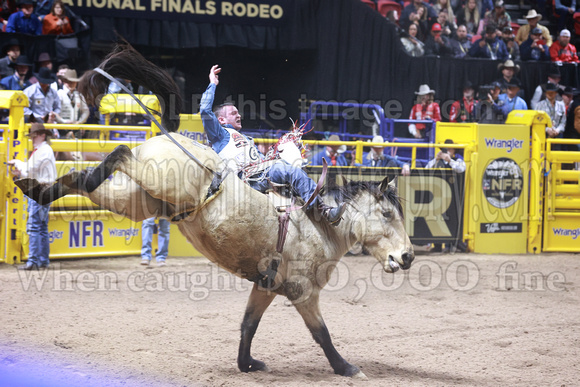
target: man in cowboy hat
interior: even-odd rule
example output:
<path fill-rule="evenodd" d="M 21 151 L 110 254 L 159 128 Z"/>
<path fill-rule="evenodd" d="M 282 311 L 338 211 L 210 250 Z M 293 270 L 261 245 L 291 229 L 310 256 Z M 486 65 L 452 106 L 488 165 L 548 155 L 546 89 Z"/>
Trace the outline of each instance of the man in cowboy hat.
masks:
<path fill-rule="evenodd" d="M 10 171 L 16 178 L 34 178 L 40 183 L 53 183 L 57 177 L 54 152 L 50 146 L 50 140 L 51 132 L 45 129 L 43 124 L 39 123 L 32 123 L 30 130 L 30 136 L 32 140 L 33 147 L 33 151 L 29 154 L 27 162 L 14 159 L 6 163 L 11 167 Z M 27 233 L 29 237 L 29 255 L 26 265 L 18 267 L 21 270 L 31 270 L 35 268 L 48 268 L 49 264 L 49 252 L 50 246 L 48 234 L 48 224 L 49 218 L 48 214 L 50 205 L 40 205 L 30 198 L 28 201 L 28 210 Z"/>
<path fill-rule="evenodd" d="M 0 79 L 13 74 L 14 70 L 10 65 L 11 63 L 15 63 L 17 58 L 21 55 L 21 46 L 19 42 L 16 38 L 11 38 L 7 43 L 2 46 L 2 52 L 5 56 L 0 59 Z"/>
<path fill-rule="evenodd" d="M 42 24 L 38 17 L 34 12 L 34 4 L 33 0 L 20 0 L 17 5 L 20 9 L 20 11 L 13 13 L 9 18 L 6 27 L 6 32 L 15 32 L 33 35 L 42 35 Z"/>
<path fill-rule="evenodd" d="M 417 103 L 412 108 L 409 119 L 412 120 L 424 120 L 441 121 L 441 115 L 439 103 L 434 102 L 434 98 L 435 90 L 431 90 L 427 84 L 424 84 L 419 86 L 419 90 L 414 93 L 418 96 Z M 422 123 L 411 123 L 409 126 L 409 132 L 416 138 L 425 138 L 427 134 L 426 124 Z"/>
<path fill-rule="evenodd" d="M 550 67 L 547 79 L 547 83 L 553 84 L 557 86 L 557 88 L 563 90 L 565 86 L 561 85 L 560 86 L 561 74 L 558 66 L 553 63 Z M 545 84 L 537 86 L 535 90 L 530 104 L 532 109 L 536 110 L 537 105 L 540 101 L 545 99 Z M 561 99 L 559 95 L 555 97 L 559 100 Z"/>
<path fill-rule="evenodd" d="M 363 157 L 363 166 L 374 167 L 382 167 L 401 168 L 401 175 L 406 176 L 410 176 L 410 167 L 408 163 L 405 163 L 399 160 L 395 157 L 390 156 L 384 153 L 384 148 L 381 146 L 372 146 L 370 152 L 364 152 Z M 373 137 L 372 142 L 373 144 L 384 143 L 386 142 L 382 136 L 378 135 Z"/>
<path fill-rule="evenodd" d="M 525 17 L 529 23 L 520 27 L 516 35 L 516 42 L 521 46 L 522 43 L 527 40 L 531 31 L 535 28 L 539 28 L 545 45 L 549 47 L 552 45 L 552 38 L 548 29 L 544 26 L 538 23 L 542 19 L 542 15 L 537 13 L 534 9 L 531 9 Z"/>
<path fill-rule="evenodd" d="M 549 48 L 544 42 L 542 35 L 542 31 L 539 27 L 534 27 L 530 32 L 528 39 L 521 44 L 520 49 L 521 59 L 524 61 L 550 61 L 550 57 Z"/>
<path fill-rule="evenodd" d="M 16 59 L 15 63 L 11 63 L 10 66 L 15 70 L 13 74 L 5 77 L 0 80 L 1 87 L 5 90 L 23 90 L 31 85 L 30 81 L 26 79 L 26 77 L 32 64 L 25 55 L 21 55 Z"/>
<path fill-rule="evenodd" d="M 24 107 L 24 115 L 29 118 L 29 122 L 55 122 L 56 118 L 56 114 L 60 113 L 61 107 L 60 100 L 57 94 L 58 93 L 49 86 L 56 81 L 56 76 L 50 72 L 48 68 L 43 67 L 36 75 L 38 82 L 25 89 L 24 92 L 27 96 L 29 101 L 29 107 Z"/>
<path fill-rule="evenodd" d="M 568 29 L 563 29 L 560 33 L 557 41 L 552 44 L 550 48 L 550 55 L 552 62 L 565 63 L 580 63 L 577 53 L 576 47 L 570 43 L 571 34 Z"/>
<path fill-rule="evenodd" d="M 463 96 L 460 100 L 456 101 L 451 105 L 450 111 L 449 122 L 475 122 L 474 102 L 474 98 L 475 90 L 473 85 L 470 81 L 466 81 L 462 88 L 462 92 Z"/>
<path fill-rule="evenodd" d="M 519 71 L 520 70 L 520 66 L 516 64 L 510 59 L 498 65 L 498 70 L 502 73 L 502 77 L 497 80 L 499 83 L 502 93 L 506 93 L 508 83 L 512 80 Z M 523 90 L 520 96 L 523 97 Z"/>
<path fill-rule="evenodd" d="M 552 127 L 546 127 L 546 135 L 551 138 L 560 137 L 564 131 L 566 123 L 566 107 L 563 101 L 557 100 L 559 88 L 556 84 L 548 83 L 543 86 L 546 98 L 538 103 L 534 110 L 538 110 L 546 112 L 550 117 L 552 123 Z"/>
<path fill-rule="evenodd" d="M 57 123 L 65 123 L 80 124 L 85 123 L 89 116 L 90 112 L 88 107 L 84 99 L 76 89 L 79 79 L 75 69 L 66 69 L 62 75 L 58 77 L 63 81 L 63 88 L 57 91 L 61 104 L 61 113 L 56 115 L 56 119 Z"/>
<path fill-rule="evenodd" d="M 484 19 L 484 25 L 486 26 L 491 24 L 495 26 L 499 35 L 502 31 L 506 26 L 511 26 L 511 19 L 510 15 L 506 12 L 503 0 L 496 0 L 494 5 L 494 9 L 487 12 Z"/>
<path fill-rule="evenodd" d="M 498 98 L 501 105 L 500 107 L 502 111 L 505 118 L 507 118 L 509 113 L 514 110 L 527 110 L 528 108 L 526 102 L 522 98 L 517 95 L 521 87 L 521 83 L 518 79 L 514 77 L 508 84 L 507 90 L 505 94 L 500 94 Z"/>
<path fill-rule="evenodd" d="M 577 93 L 576 89 L 569 86 L 567 86 L 562 90 L 561 88 L 558 93 L 562 99 L 566 108 L 566 113 L 568 113 L 569 107 L 573 101 L 574 97 Z"/>
<path fill-rule="evenodd" d="M 322 158 L 326 158 L 330 166 L 347 166 L 349 165 L 344 155 L 346 149 L 346 145 L 329 145 L 323 150 L 314 155 L 311 161 L 312 165 L 323 165 Z M 334 134 L 329 137 L 327 141 L 340 141 L 340 137 Z"/>

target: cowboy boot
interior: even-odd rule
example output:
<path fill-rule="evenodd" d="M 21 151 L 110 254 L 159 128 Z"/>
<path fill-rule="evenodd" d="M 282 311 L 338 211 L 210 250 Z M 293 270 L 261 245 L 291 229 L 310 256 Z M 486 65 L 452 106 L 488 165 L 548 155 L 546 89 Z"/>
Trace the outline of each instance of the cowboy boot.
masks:
<path fill-rule="evenodd" d="M 331 207 L 324 204 L 325 203 L 320 203 L 318 208 L 323 217 L 331 224 L 337 227 L 346 209 L 346 203 L 342 203 L 335 207 Z"/>

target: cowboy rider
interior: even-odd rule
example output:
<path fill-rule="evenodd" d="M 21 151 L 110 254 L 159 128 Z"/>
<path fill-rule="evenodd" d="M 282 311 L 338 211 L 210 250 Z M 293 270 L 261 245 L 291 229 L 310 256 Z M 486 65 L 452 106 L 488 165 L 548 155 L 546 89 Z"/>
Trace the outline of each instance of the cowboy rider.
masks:
<path fill-rule="evenodd" d="M 261 163 L 265 156 L 256 148 L 253 139 L 238 132 L 242 129 L 241 116 L 234 104 L 222 104 L 212 112 L 212 107 L 216 88 L 219 83 L 219 74 L 222 70 L 216 64 L 210 68 L 209 78 L 210 82 L 202 97 L 200 104 L 200 112 L 205 132 L 211 144 L 213 150 L 223 159 L 227 162 L 229 168 L 233 169 L 241 177 L 244 169 L 250 166 L 255 166 L 254 173 L 246 179 L 251 187 L 261 192 L 265 192 L 269 187 L 269 182 L 282 185 L 289 184 L 306 201 L 312 196 L 316 188 L 316 183 L 301 169 L 281 160 Z M 345 202 L 336 207 L 331 207 L 324 204 L 318 196 L 309 207 L 316 206 L 326 220 L 332 224 L 337 224 L 345 210 Z"/>

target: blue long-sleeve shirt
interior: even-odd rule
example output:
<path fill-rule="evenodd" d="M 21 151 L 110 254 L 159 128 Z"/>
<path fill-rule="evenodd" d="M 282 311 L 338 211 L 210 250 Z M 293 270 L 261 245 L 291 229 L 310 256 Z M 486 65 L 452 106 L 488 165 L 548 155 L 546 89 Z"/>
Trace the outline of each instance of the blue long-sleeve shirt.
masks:
<path fill-rule="evenodd" d="M 511 99 L 508 98 L 507 94 L 500 94 L 497 100 L 501 102 L 500 108 L 506 118 L 511 111 L 516 110 L 528 110 L 527 103 L 523 99 L 517 96 L 515 98 Z"/>
<path fill-rule="evenodd" d="M 222 149 L 227 145 L 230 140 L 230 133 L 222 127 L 212 109 L 215 94 L 216 86 L 214 83 L 210 83 L 202 96 L 200 103 L 200 114 L 205 132 L 213 150 L 219 154 Z M 264 158 L 263 154 L 257 148 L 260 158 Z M 231 125 L 226 125 L 227 128 L 234 129 Z M 249 140 L 250 140 L 246 135 L 241 134 Z"/>
<path fill-rule="evenodd" d="M 392 166 L 393 162 L 397 167 L 402 168 L 406 163 L 402 162 L 397 158 L 383 153 L 382 158 L 378 159 L 373 159 L 369 156 L 369 152 L 363 152 L 363 166 L 374 167 L 385 167 Z"/>
<path fill-rule="evenodd" d="M 496 38 L 493 43 L 487 43 L 481 48 L 479 44 L 482 40 L 485 41 L 485 37 L 476 41 L 470 48 L 468 53 L 470 57 L 479 58 L 497 59 L 503 61 L 509 59 L 509 54 L 506 46 L 504 42 L 500 39 Z"/>
<path fill-rule="evenodd" d="M 7 23 L 6 28 L 6 32 L 16 32 L 25 34 L 38 35 L 42 35 L 42 23 L 38 20 L 38 16 L 33 12 L 28 18 L 24 17 L 23 11 L 18 11 L 10 16 Z"/>
<path fill-rule="evenodd" d="M 0 80 L 0 85 L 3 89 L 8 90 L 23 90 L 30 86 L 32 84 L 27 80 L 23 81 L 23 86 L 20 86 L 19 79 L 16 74 L 12 74 L 14 75 L 7 76 Z"/>
<path fill-rule="evenodd" d="M 576 0 L 571 0 L 570 6 L 568 7 L 564 5 L 562 5 L 561 0 L 555 0 L 554 3 L 554 8 L 557 10 L 564 11 L 562 12 L 567 12 L 569 8 L 576 9 Z"/>

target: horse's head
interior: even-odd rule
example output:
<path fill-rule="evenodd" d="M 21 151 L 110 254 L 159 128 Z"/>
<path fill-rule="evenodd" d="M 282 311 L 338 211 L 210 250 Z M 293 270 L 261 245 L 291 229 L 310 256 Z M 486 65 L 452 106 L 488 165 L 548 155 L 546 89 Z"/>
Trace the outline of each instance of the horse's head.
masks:
<path fill-rule="evenodd" d="M 394 272 L 401 268 L 405 270 L 410 268 L 414 255 L 413 247 L 405 230 L 402 209 L 396 190 L 394 179 L 390 184 L 386 177 L 379 185 L 370 183 L 351 183 L 350 185 L 356 184 L 357 188 L 352 192 L 351 201 L 353 215 L 352 219 L 351 232 L 354 236 L 382 265 L 386 272 Z"/>

